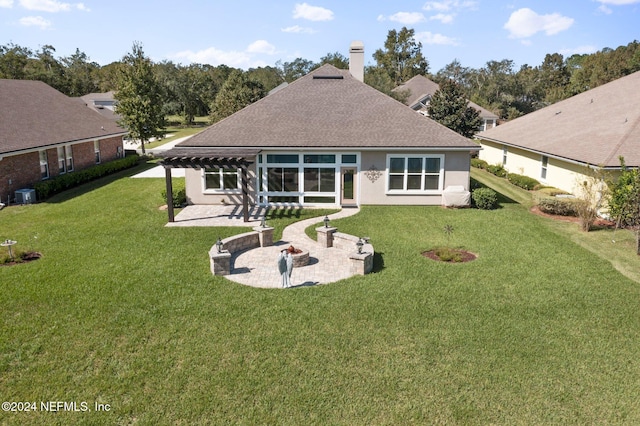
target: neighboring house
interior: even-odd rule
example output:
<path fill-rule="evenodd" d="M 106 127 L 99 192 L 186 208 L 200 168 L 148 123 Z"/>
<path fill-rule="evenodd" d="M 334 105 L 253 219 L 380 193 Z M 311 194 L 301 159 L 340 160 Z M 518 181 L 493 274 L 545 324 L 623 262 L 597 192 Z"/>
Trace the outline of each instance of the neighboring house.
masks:
<path fill-rule="evenodd" d="M 105 93 L 92 93 L 79 97 L 85 105 L 109 119 L 113 121 L 116 121 L 120 119 L 119 115 L 115 113 L 116 104 L 117 102 L 114 96 L 114 91 L 110 91 Z"/>
<path fill-rule="evenodd" d="M 193 204 L 241 204 L 243 175 L 246 179 L 245 203 L 262 205 L 340 206 L 370 204 L 393 204 L 442 205 L 443 192 L 449 185 L 469 190 L 470 156 L 480 148 L 477 144 L 432 120 L 415 113 L 401 103 L 362 82 L 352 75 L 363 75 L 363 70 L 341 70 L 327 64 L 215 124 L 163 154 L 165 168 L 186 167 L 186 189 L 188 201 Z M 352 46 L 351 64 L 363 64 L 364 51 Z"/>
<path fill-rule="evenodd" d="M 123 155 L 122 137 L 127 133 L 113 121 L 103 117 L 77 100 L 61 93 L 41 81 L 0 79 L 0 162 L 0 201 L 4 202 L 9 198 L 14 199 L 16 190 L 32 188 L 36 182 L 89 167 L 96 164 L 113 160 Z"/>
<path fill-rule="evenodd" d="M 399 93 L 407 92 L 408 96 L 405 103 L 416 111 L 428 117 L 428 107 L 431 99 L 434 93 L 439 90 L 439 85 L 427 78 L 421 75 L 416 75 L 405 83 L 392 90 Z M 468 105 L 478 111 L 483 122 L 482 126 L 477 131 L 487 130 L 496 126 L 499 117 L 492 112 L 480 106 L 473 102 L 469 101 Z"/>
<path fill-rule="evenodd" d="M 575 192 L 577 182 L 583 182 L 587 166 L 603 167 L 614 177 L 620 172 L 620 156 L 624 157 L 627 167 L 640 167 L 640 72 L 636 72 L 531 113 L 476 135 L 483 148 L 478 156 L 491 164 L 501 164 L 510 172 L 529 176 L 546 185 L 555 187 L 571 193 Z"/>

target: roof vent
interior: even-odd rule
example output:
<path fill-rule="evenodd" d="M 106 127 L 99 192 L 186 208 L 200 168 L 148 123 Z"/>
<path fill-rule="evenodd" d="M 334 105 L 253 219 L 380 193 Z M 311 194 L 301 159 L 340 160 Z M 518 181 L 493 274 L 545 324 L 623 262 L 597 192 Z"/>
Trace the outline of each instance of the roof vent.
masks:
<path fill-rule="evenodd" d="M 314 81 L 315 79 L 319 79 L 334 80 L 343 79 L 343 76 L 341 75 L 314 75 L 313 77 Z"/>

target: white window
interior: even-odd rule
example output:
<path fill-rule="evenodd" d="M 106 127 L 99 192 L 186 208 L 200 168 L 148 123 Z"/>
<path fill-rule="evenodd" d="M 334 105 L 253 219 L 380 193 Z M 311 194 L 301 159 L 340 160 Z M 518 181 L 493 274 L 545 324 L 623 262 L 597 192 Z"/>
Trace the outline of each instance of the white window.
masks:
<path fill-rule="evenodd" d="M 66 168 L 69 172 L 74 170 L 73 156 L 72 151 L 72 147 L 69 145 L 64 147 L 65 152 L 66 156 Z"/>
<path fill-rule="evenodd" d="M 507 162 L 508 149 L 507 146 L 503 146 L 503 154 L 502 165 L 505 166 Z"/>
<path fill-rule="evenodd" d="M 39 151 L 39 157 L 41 173 L 41 179 L 45 179 L 49 178 L 49 171 L 47 154 L 46 150 L 41 150 L 43 151 Z"/>
<path fill-rule="evenodd" d="M 541 179 L 546 180 L 547 176 L 548 162 L 548 157 L 546 156 L 542 156 L 541 165 Z"/>
<path fill-rule="evenodd" d="M 58 166 L 59 168 L 58 173 L 63 175 L 66 171 L 66 164 L 65 151 L 64 147 L 57 147 Z"/>
<path fill-rule="evenodd" d="M 95 162 L 97 164 L 99 164 L 101 162 L 100 151 L 100 145 L 99 141 L 94 141 Z"/>
<path fill-rule="evenodd" d="M 217 168 L 207 168 L 204 172 L 204 191 L 221 191 L 240 190 L 241 179 L 239 177 L 239 170 L 234 168 L 233 169 Z"/>
<path fill-rule="evenodd" d="M 387 188 L 388 193 L 414 193 L 419 194 L 438 193 L 443 190 L 444 172 L 444 155 L 387 155 L 387 169 L 388 173 Z"/>

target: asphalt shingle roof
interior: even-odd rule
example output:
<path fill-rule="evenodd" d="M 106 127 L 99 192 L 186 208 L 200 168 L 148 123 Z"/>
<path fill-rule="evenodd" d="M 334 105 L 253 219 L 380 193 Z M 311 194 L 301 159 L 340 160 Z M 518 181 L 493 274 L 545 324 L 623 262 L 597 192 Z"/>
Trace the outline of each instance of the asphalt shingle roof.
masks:
<path fill-rule="evenodd" d="M 478 134 L 478 138 L 523 148 L 537 152 L 597 166 L 616 167 L 620 165 L 619 156 L 624 156 L 627 166 L 640 167 L 640 71 L 632 74 L 582 93 Z"/>
<path fill-rule="evenodd" d="M 408 91 L 409 95 L 406 101 L 407 106 L 413 107 L 427 96 L 433 96 L 434 93 L 439 90 L 439 85 L 426 77 L 421 75 L 416 75 L 405 83 L 393 89 L 393 91 Z M 468 105 L 480 112 L 480 116 L 484 119 L 492 119 L 497 120 L 499 117 L 494 113 L 469 100 Z"/>
<path fill-rule="evenodd" d="M 126 132 L 114 122 L 103 117 L 78 100 L 67 96 L 40 81 L 0 79 L 0 149 L 0 154 L 9 153 L 61 144 L 125 134 Z"/>
<path fill-rule="evenodd" d="M 348 71 L 338 69 L 330 65 L 323 66 L 274 93 L 246 107 L 180 144 L 176 147 L 226 147 L 263 148 L 427 148 L 447 149 L 478 149 L 477 144 L 428 118 L 419 115 L 401 103 L 352 77 Z"/>

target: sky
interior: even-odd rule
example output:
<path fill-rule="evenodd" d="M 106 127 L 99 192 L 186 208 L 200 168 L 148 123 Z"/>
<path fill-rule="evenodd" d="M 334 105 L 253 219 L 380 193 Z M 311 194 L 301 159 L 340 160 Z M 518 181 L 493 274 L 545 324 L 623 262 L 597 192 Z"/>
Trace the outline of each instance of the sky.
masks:
<path fill-rule="evenodd" d="M 365 44 L 365 65 L 374 65 L 373 52 L 382 48 L 390 30 L 405 27 L 415 30 L 415 40 L 422 43 L 422 52 L 429 63 L 429 71 L 433 74 L 456 59 L 465 67 L 482 68 L 488 61 L 513 60 L 517 70 L 521 65 L 539 66 L 547 53 L 560 53 L 567 57 L 573 54 L 592 53 L 607 47 L 614 49 L 640 39 L 640 0 L 380 0 L 354 1 L 344 0 L 268 1 L 246 0 L 127 0 L 85 0 L 78 2 L 59 0 L 0 0 L 0 45 L 15 44 L 35 51 L 46 45 L 54 46 L 57 58 L 73 55 L 77 49 L 102 66 L 119 60 L 131 51 L 134 41 L 141 44 L 145 54 L 155 62 L 168 61 L 185 65 L 196 63 L 228 66 L 245 69 L 288 62 L 301 58 L 317 62 L 326 54 L 338 52 L 348 58 L 350 42 L 358 40 Z"/>

